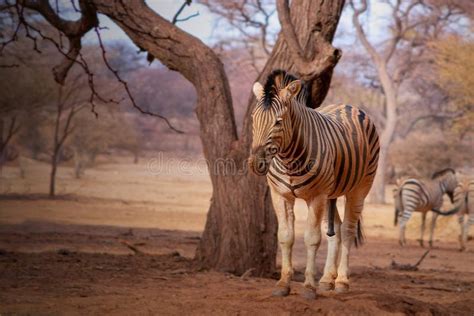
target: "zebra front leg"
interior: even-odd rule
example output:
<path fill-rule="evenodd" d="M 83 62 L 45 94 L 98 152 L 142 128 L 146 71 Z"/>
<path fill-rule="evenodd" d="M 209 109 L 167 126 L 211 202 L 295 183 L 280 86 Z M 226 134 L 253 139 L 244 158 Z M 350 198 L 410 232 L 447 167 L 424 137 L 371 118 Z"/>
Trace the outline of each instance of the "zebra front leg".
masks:
<path fill-rule="evenodd" d="M 438 214 L 433 212 L 432 215 L 432 219 L 431 223 L 430 232 L 429 247 L 432 248 L 433 246 L 434 230 L 435 230 L 436 222 L 438 215 Z"/>
<path fill-rule="evenodd" d="M 319 196 L 308 201 L 308 214 L 304 236 L 304 240 L 307 251 L 307 260 L 305 274 L 304 290 L 303 294 L 306 298 L 313 299 L 316 297 L 316 288 L 315 277 L 316 271 L 315 262 L 316 254 L 321 242 L 321 222 L 327 208 L 327 196 Z"/>
<path fill-rule="evenodd" d="M 357 225 L 363 206 L 365 195 L 360 195 L 355 192 L 350 194 L 346 195 L 345 213 L 341 228 L 341 235 L 342 241 L 340 253 L 340 260 L 337 275 L 335 282 L 335 290 L 338 292 L 347 292 L 349 289 L 349 259 L 350 249 L 355 240 L 357 232 L 356 231 Z"/>
<path fill-rule="evenodd" d="M 286 199 L 274 190 L 271 193 L 273 203 L 277 217 L 278 223 L 278 240 L 281 251 L 282 258 L 281 275 L 280 280 L 277 282 L 275 290 L 273 292 L 273 296 L 287 296 L 290 292 L 290 283 L 293 275 L 292 258 L 292 249 L 294 242 L 294 213 L 293 209 L 294 205 L 294 199 L 292 200 Z"/>
<path fill-rule="evenodd" d="M 334 289 L 335 281 L 337 274 L 337 270 L 339 250 L 341 242 L 341 220 L 338 212 L 336 207 L 334 205 L 334 226 L 335 236 L 327 236 L 328 246 L 328 251 L 324 271 L 323 275 L 319 282 L 319 289 L 324 291 L 328 291 Z"/>
<path fill-rule="evenodd" d="M 421 247 L 424 247 L 424 233 L 425 229 L 426 217 L 427 213 L 426 212 L 422 212 L 421 214 L 422 218 L 421 220 L 420 235 L 420 239 L 418 240 Z"/>
<path fill-rule="evenodd" d="M 460 225 L 460 228 L 461 232 L 459 237 L 460 245 L 460 251 L 464 251 L 465 249 L 465 245 L 467 241 L 466 227 L 468 223 L 468 221 L 467 219 L 465 224 L 464 221 L 464 214 L 458 214 L 458 221 Z"/>

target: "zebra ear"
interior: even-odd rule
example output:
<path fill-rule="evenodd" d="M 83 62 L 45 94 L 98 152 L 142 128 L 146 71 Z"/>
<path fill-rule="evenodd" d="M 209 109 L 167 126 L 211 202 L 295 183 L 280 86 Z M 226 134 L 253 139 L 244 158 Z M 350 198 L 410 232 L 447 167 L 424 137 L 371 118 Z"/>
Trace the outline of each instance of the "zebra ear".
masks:
<path fill-rule="evenodd" d="M 253 86 L 253 92 L 257 100 L 259 100 L 263 95 L 264 88 L 263 87 L 259 82 L 255 82 Z"/>
<path fill-rule="evenodd" d="M 300 80 L 294 80 L 286 86 L 284 90 L 285 90 L 286 93 L 285 94 L 288 99 L 289 99 L 296 96 L 300 91 L 302 87 L 302 81 Z"/>

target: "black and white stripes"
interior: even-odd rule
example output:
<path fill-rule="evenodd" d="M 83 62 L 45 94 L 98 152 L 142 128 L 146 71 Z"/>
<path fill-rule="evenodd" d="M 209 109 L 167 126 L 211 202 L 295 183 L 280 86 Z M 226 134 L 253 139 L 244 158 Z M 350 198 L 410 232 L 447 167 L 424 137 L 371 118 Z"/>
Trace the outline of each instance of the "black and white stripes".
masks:
<path fill-rule="evenodd" d="M 294 239 L 294 215 L 293 210 L 295 198 L 300 198 L 306 201 L 309 209 L 305 237 L 307 257 L 305 288 L 312 292 L 315 288 L 315 255 L 320 243 L 322 218 L 326 215 L 329 206 L 330 224 L 328 254 L 324 273 L 319 285 L 326 289 L 331 288 L 341 291 L 348 290 L 348 265 L 350 248 L 356 238 L 361 238 L 359 221 L 365 199 L 372 185 L 377 168 L 379 152 L 379 138 L 374 124 L 362 110 L 349 105 L 334 105 L 315 110 L 310 107 L 310 98 L 305 83 L 284 71 L 276 70 L 268 77 L 264 86 L 256 82 L 253 90 L 258 102 L 252 113 L 253 139 L 249 166 L 257 175 L 266 175 L 271 191 L 272 198 L 278 220 L 278 238 L 282 254 L 282 267 L 280 280 L 277 285 L 276 295 L 289 295 L 289 284 L 292 274 L 291 252 Z M 336 199 L 343 194 L 346 198 L 345 214 L 342 223 L 336 208 Z"/>
<path fill-rule="evenodd" d="M 423 247 L 423 237 L 425 225 L 426 213 L 430 210 L 439 215 L 450 215 L 455 214 L 450 212 L 440 212 L 443 201 L 443 195 L 448 194 L 452 200 L 455 187 L 457 186 L 457 180 L 455 170 L 448 168 L 435 173 L 430 180 L 422 180 L 413 178 L 403 181 L 395 193 L 395 223 L 397 223 L 397 216 L 400 223 L 400 232 L 399 241 L 401 245 L 405 245 L 405 234 L 406 224 L 410 218 L 413 212 L 421 212 L 422 216 L 420 243 Z M 434 217 L 432 221 L 430 236 L 430 244 L 432 244 L 433 233 L 435 225 L 436 217 Z"/>

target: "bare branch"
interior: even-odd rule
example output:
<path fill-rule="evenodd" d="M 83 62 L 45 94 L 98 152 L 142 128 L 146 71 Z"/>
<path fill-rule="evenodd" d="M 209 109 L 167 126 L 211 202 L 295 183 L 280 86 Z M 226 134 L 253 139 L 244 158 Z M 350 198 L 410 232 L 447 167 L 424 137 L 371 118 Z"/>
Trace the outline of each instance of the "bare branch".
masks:
<path fill-rule="evenodd" d="M 92 106 L 91 110 L 97 116 L 95 109 L 95 100 L 105 103 L 113 103 L 117 104 L 120 102 L 111 98 L 107 100 L 98 93 L 95 86 L 94 75 L 81 53 L 81 40 L 83 35 L 93 28 L 94 28 L 98 36 L 104 62 L 109 69 L 124 88 L 133 106 L 142 113 L 160 118 L 173 130 L 179 133 L 184 133 L 172 125 L 167 118 L 162 115 L 146 111 L 137 105 L 129 89 L 128 85 L 110 65 L 106 57 L 105 48 L 100 37 L 97 15 L 95 8 L 89 0 L 79 0 L 79 7 L 81 14 L 81 18 L 75 21 L 64 20 L 58 15 L 59 13 L 52 8 L 48 0 L 18 0 L 19 5 L 16 6 L 19 22 L 16 28 L 12 39 L 2 44 L 0 50 L 11 42 L 15 40 L 19 29 L 22 24 L 25 28 L 27 37 L 33 40 L 35 48 L 38 51 L 36 43 L 36 38 L 30 32 L 31 29 L 43 39 L 51 42 L 64 57 L 63 61 L 53 68 L 54 77 L 59 84 L 63 85 L 71 67 L 75 64 L 79 64 L 87 76 L 87 80 L 91 93 L 89 101 Z M 62 47 L 62 43 L 59 43 L 54 39 L 44 34 L 37 28 L 27 21 L 24 16 L 23 8 L 27 8 L 35 11 L 39 13 L 54 27 L 67 37 L 69 41 L 69 49 L 67 53 L 63 52 Z"/>
<path fill-rule="evenodd" d="M 79 55 L 81 48 L 81 37 L 94 27 L 98 27 L 98 19 L 94 6 L 87 0 L 79 0 L 81 18 L 75 21 L 70 21 L 62 19 L 54 10 L 51 6 L 48 0 L 18 0 L 18 2 L 23 7 L 34 10 L 41 14 L 49 23 L 61 32 L 65 34 L 69 41 L 69 50 L 61 63 L 54 67 L 53 71 L 57 82 L 62 85 L 70 69 Z M 18 15 L 22 18 L 22 14 Z"/>
<path fill-rule="evenodd" d="M 177 18 L 175 23 L 179 22 L 183 22 L 188 20 L 197 16 L 199 16 L 199 11 L 197 11 L 197 12 L 188 16 L 184 18 L 178 19 Z"/>
<path fill-rule="evenodd" d="M 174 16 L 172 20 L 172 24 L 176 24 L 179 20 L 178 19 L 179 16 L 182 12 L 186 6 L 190 6 L 192 2 L 192 0 L 185 0 L 181 7 L 178 10 Z"/>
<path fill-rule="evenodd" d="M 404 138 L 412 131 L 419 122 L 426 120 L 438 120 L 455 119 L 460 117 L 464 114 L 461 112 L 455 112 L 451 113 L 440 113 L 423 115 L 416 118 L 411 121 L 408 126 L 404 133 L 401 134 L 401 137 Z"/>
<path fill-rule="evenodd" d="M 99 43 L 102 53 L 102 57 L 105 64 L 109 70 L 114 75 L 117 80 L 124 88 L 134 108 L 136 108 L 140 113 L 148 115 L 157 117 L 163 120 L 167 124 L 169 128 L 178 133 L 184 133 L 184 132 L 174 127 L 169 120 L 165 116 L 142 109 L 136 102 L 133 96 L 130 91 L 128 84 L 125 80 L 122 79 L 117 70 L 112 67 L 108 61 L 106 55 L 106 51 L 99 31 L 97 27 L 95 29 Z"/>
<path fill-rule="evenodd" d="M 355 6 L 353 0 L 350 0 L 350 4 L 354 12 L 352 19 L 358 37 L 362 44 L 369 54 L 374 62 L 377 64 L 382 64 L 382 59 L 370 42 L 369 42 L 365 33 L 359 20 L 359 16 L 366 12 L 368 8 L 367 0 L 361 0 L 361 6 L 358 10 Z"/>

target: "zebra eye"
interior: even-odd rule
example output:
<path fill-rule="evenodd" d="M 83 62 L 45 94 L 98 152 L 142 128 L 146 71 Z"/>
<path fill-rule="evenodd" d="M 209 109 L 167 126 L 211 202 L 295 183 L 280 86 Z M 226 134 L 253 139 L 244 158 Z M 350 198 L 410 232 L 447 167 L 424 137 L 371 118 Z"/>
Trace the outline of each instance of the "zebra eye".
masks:
<path fill-rule="evenodd" d="M 282 119 L 281 118 L 277 118 L 276 123 L 275 121 L 275 126 L 281 126 L 282 122 Z"/>
<path fill-rule="evenodd" d="M 272 154 L 276 154 L 278 150 L 278 148 L 276 147 L 270 147 L 268 150 L 269 153 Z"/>

